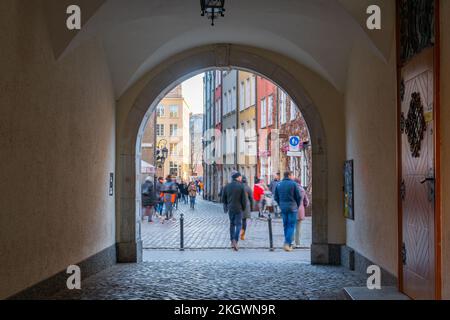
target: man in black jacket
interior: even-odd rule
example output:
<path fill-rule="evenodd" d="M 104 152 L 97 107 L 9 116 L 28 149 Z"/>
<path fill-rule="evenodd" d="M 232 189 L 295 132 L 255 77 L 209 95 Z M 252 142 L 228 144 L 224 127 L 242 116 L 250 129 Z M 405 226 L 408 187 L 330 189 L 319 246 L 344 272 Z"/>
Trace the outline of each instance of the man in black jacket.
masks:
<path fill-rule="evenodd" d="M 229 214 L 230 222 L 230 233 L 231 245 L 234 250 L 238 252 L 238 243 L 241 229 L 242 225 L 243 214 L 246 208 L 247 203 L 245 190 L 242 182 L 242 178 L 241 173 L 237 172 L 232 175 L 233 181 L 226 186 L 223 190 L 222 195 L 222 200 L 224 207 L 224 211 Z"/>

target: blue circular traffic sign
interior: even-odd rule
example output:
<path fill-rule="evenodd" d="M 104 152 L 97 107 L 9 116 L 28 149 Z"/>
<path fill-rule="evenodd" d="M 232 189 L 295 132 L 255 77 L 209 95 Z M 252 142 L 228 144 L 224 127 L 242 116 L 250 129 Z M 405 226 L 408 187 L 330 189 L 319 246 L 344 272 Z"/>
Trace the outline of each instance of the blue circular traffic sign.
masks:
<path fill-rule="evenodd" d="M 298 146 L 300 144 L 300 140 L 299 137 L 298 137 L 294 136 L 296 137 L 291 137 L 290 140 L 290 145 L 294 147 Z"/>

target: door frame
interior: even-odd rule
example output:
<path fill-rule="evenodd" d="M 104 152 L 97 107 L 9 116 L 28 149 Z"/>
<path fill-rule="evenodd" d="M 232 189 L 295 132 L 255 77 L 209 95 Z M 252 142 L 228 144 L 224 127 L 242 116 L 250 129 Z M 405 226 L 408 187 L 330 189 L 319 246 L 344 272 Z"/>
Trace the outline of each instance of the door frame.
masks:
<path fill-rule="evenodd" d="M 441 203 L 441 134 L 440 109 L 440 0 L 435 0 L 435 34 L 434 57 L 434 102 L 433 113 L 435 121 L 434 136 L 435 182 L 435 190 L 434 235 L 435 275 L 435 298 L 439 300 L 442 299 L 442 277 L 441 272 L 442 268 L 441 251 L 441 231 L 442 216 Z M 403 231 L 403 219 L 402 202 L 400 190 L 403 177 L 402 168 L 402 136 L 400 127 L 401 109 L 400 89 L 401 85 L 401 72 L 402 66 L 400 60 L 400 33 L 399 8 L 400 0 L 396 0 L 396 40 L 397 62 L 397 168 L 398 176 L 397 185 L 398 195 L 397 199 L 398 207 L 398 286 L 400 291 L 404 292 L 403 266 L 402 255 Z"/>

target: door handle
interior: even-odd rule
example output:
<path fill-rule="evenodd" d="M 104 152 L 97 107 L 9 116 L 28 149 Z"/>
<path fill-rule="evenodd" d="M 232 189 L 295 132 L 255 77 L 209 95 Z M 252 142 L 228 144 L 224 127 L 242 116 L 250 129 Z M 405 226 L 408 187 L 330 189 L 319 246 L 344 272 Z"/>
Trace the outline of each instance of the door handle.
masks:
<path fill-rule="evenodd" d="M 420 182 L 422 184 L 426 183 L 427 182 L 434 182 L 435 180 L 435 178 L 433 177 L 429 177 L 431 178 L 427 178 Z"/>

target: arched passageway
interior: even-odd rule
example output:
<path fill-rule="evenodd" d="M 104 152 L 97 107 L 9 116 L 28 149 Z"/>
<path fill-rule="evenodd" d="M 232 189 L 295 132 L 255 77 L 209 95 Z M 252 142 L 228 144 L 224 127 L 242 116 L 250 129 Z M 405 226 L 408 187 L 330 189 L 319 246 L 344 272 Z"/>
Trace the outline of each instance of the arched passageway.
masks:
<path fill-rule="evenodd" d="M 329 246 L 328 235 L 329 218 L 328 205 L 328 170 L 327 139 L 319 110 L 304 89 L 302 84 L 291 71 L 284 68 L 275 62 L 280 56 L 264 50 L 239 45 L 219 44 L 193 49 L 171 58 L 149 73 L 138 85 L 139 90 L 134 101 L 128 110 L 121 110 L 119 105 L 119 117 L 124 119 L 123 125 L 118 126 L 117 161 L 118 188 L 116 192 L 118 249 L 118 262 L 136 262 L 142 260 L 142 243 L 140 237 L 140 221 L 138 213 L 140 209 L 140 193 L 137 181 L 136 169 L 140 162 L 136 162 L 136 156 L 139 152 L 140 145 L 138 137 L 142 132 L 149 115 L 154 111 L 158 102 L 177 84 L 191 77 L 196 74 L 212 68 L 237 68 L 254 71 L 272 80 L 286 91 L 298 105 L 309 127 L 312 145 L 312 160 L 314 183 L 314 191 L 313 195 L 314 213 L 312 225 L 313 242 L 311 250 L 311 263 L 337 263 L 332 259 L 333 253 L 333 246 Z M 268 55 L 263 56 L 257 52 Z"/>

